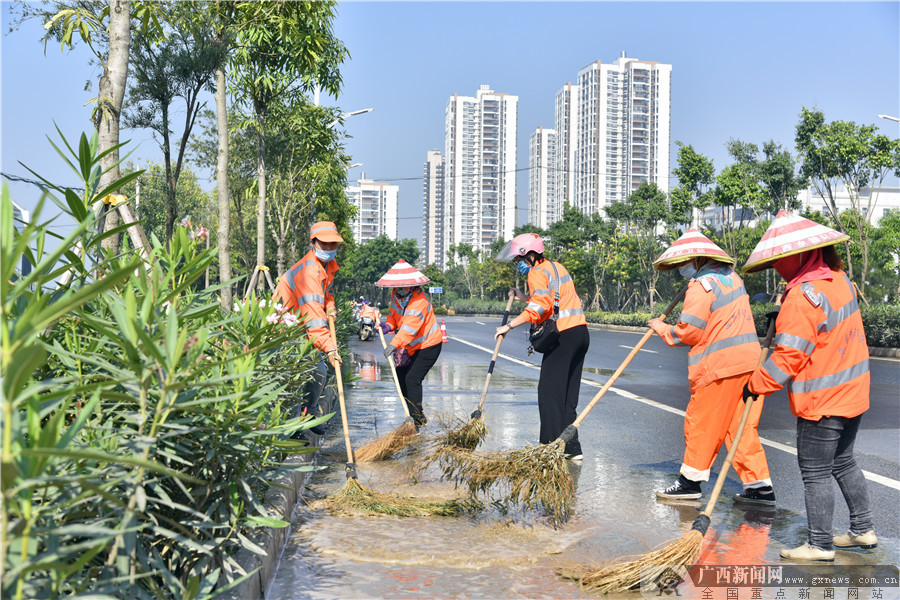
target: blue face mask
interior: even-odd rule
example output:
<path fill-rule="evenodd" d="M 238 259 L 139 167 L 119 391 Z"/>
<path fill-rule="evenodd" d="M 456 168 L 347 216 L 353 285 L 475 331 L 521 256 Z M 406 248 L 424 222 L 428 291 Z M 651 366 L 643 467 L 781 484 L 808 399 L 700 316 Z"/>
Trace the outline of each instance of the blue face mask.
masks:
<path fill-rule="evenodd" d="M 326 251 L 316 248 L 315 251 L 315 256 L 323 262 L 327 263 L 333 260 L 336 256 L 337 250 L 330 251 Z"/>
<path fill-rule="evenodd" d="M 517 269 L 523 276 L 527 276 L 532 267 L 527 264 L 524 260 L 514 263 Z"/>
<path fill-rule="evenodd" d="M 691 279 L 697 274 L 698 270 L 694 267 L 692 263 L 688 263 L 678 268 L 679 273 L 686 279 Z"/>

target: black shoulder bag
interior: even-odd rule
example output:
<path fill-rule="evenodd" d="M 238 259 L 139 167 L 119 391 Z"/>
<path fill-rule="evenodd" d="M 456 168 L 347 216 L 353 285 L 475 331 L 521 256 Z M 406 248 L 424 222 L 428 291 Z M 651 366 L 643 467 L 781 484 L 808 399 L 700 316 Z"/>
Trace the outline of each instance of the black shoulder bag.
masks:
<path fill-rule="evenodd" d="M 559 299 L 560 295 L 559 286 L 559 278 L 558 271 L 553 261 L 550 261 L 553 269 L 555 278 L 554 293 L 553 315 L 539 325 L 531 327 L 529 334 L 529 340 L 531 344 L 529 350 L 529 354 L 533 351 L 544 353 L 551 351 L 558 345 L 560 335 L 556 322 L 559 312 Z"/>

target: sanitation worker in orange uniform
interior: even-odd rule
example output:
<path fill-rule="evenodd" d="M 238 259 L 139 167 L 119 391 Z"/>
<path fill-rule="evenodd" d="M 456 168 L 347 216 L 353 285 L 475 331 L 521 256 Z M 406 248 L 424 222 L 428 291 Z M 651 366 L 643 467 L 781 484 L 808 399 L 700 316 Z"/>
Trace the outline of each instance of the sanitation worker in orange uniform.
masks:
<path fill-rule="evenodd" d="M 507 324 L 496 329 L 495 339 L 503 337 L 515 327 L 529 323 L 535 326 L 554 318 L 559 334 L 558 342 L 543 353 L 538 386 L 538 404 L 540 419 L 539 443 L 545 444 L 564 438 L 567 458 L 574 461 L 583 461 L 583 453 L 576 427 L 567 427 L 575 421 L 584 360 L 590 344 L 590 339 L 582 306 L 569 273 L 561 263 L 546 259 L 543 255 L 545 248 L 542 239 L 534 233 L 525 233 L 515 237 L 500 250 L 494 260 L 500 262 L 513 262 L 517 270 L 527 278 L 530 296 L 526 297 L 519 289 L 511 289 L 509 293 L 527 304 L 524 310 Z"/>
<path fill-rule="evenodd" d="M 335 224 L 329 221 L 321 221 L 312 225 L 310 233 L 311 250 L 281 277 L 275 292 L 285 310 L 298 312 L 307 329 L 307 336 L 335 369 L 340 368 L 341 362 L 336 343 L 329 329 L 327 316 L 336 316 L 335 302 L 331 290 L 335 275 L 339 268 L 335 260 L 339 243 L 343 242 Z M 304 403 L 300 408 L 298 416 L 306 412 L 315 413 L 315 403 L 325 386 L 327 375 L 324 363 L 320 362 L 311 382 L 303 389 Z M 315 433 L 320 434 L 324 431 L 321 425 L 311 429 Z"/>
<path fill-rule="evenodd" d="M 400 260 L 375 284 L 379 287 L 393 288 L 390 303 L 390 313 L 385 322 L 378 324 L 383 333 L 397 332 L 384 352 L 386 359 L 394 361 L 401 390 L 417 429 L 426 425 L 427 419 L 424 415 L 422 382 L 439 357 L 442 349 L 442 336 L 430 300 L 421 286 L 431 281 L 406 261 Z"/>
<path fill-rule="evenodd" d="M 787 385 L 791 411 L 797 418 L 797 457 L 804 485 L 808 525 L 807 542 L 797 548 L 781 550 L 782 558 L 819 561 L 834 561 L 834 548 L 874 548 L 877 544 L 865 478 L 855 459 L 853 450 L 862 415 L 869 407 L 870 376 L 868 350 L 855 290 L 833 245 L 849 239 L 845 234 L 782 210 L 770 226 L 744 266 L 744 272 L 754 272 L 774 267 L 787 283 L 781 308 L 776 319 L 775 349 L 763 366 L 756 369 L 744 390 L 745 398 L 769 394 Z M 850 524 L 848 533 L 833 538 L 834 478 L 849 508 Z"/>
<path fill-rule="evenodd" d="M 702 495 L 701 482 L 709 480 L 711 467 L 723 442 L 729 447 L 734 439 L 743 409 L 742 390 L 758 363 L 761 351 L 747 294 L 741 279 L 733 270 L 734 259 L 696 229 L 691 228 L 654 262 L 654 267 L 661 270 L 676 268 L 689 282 L 681 315 L 675 326 L 669 326 L 656 317 L 647 324 L 670 346 L 691 345 L 688 357 L 688 374 L 691 394 L 684 423 L 685 453 L 678 480 L 670 487 L 656 493 L 660 499 L 697 499 Z M 766 458 L 757 430 L 763 403 L 761 399 L 754 405 L 733 460 L 733 464 L 744 485 L 744 492 L 733 497 L 736 504 L 774 509 L 775 499 Z"/>

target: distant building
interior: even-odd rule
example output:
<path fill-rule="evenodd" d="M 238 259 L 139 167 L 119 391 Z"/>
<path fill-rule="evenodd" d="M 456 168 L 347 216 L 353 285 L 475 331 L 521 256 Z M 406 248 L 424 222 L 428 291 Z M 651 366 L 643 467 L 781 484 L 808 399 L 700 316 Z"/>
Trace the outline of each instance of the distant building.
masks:
<path fill-rule="evenodd" d="M 447 103 L 445 116 L 444 225 L 444 255 L 451 245 L 467 243 L 480 250 L 488 250 L 492 242 L 501 238 L 510 239 L 516 223 L 516 167 L 517 115 L 518 97 L 492 91 L 488 85 L 482 85 L 474 97 L 453 95 Z"/>
<path fill-rule="evenodd" d="M 555 130 L 540 127 L 529 137 L 529 223 L 541 228 L 546 229 L 561 218 L 562 206 L 559 202 L 556 190 L 557 179 L 555 168 L 557 161 L 557 139 Z"/>
<path fill-rule="evenodd" d="M 900 209 L 900 188 L 884 186 L 874 190 L 875 197 L 871 198 L 874 189 L 867 187 L 861 188 L 859 194 L 862 214 L 867 214 L 869 210 L 868 205 L 871 199 L 873 205 L 871 217 L 871 223 L 876 226 L 882 217 L 891 209 Z M 828 201 L 821 196 L 814 188 L 808 188 L 800 191 L 798 199 L 804 207 L 819 211 L 825 214 L 829 214 Z M 839 214 L 851 208 L 850 196 L 846 189 L 842 187 L 836 191 L 835 201 Z"/>
<path fill-rule="evenodd" d="M 446 262 L 446 255 L 444 251 L 444 159 L 440 151 L 429 151 L 424 166 L 423 193 L 422 261 L 423 265 L 435 264 L 443 270 Z"/>
<path fill-rule="evenodd" d="M 357 216 L 351 220 L 350 225 L 355 241 L 359 244 L 363 244 L 385 234 L 392 240 L 398 240 L 398 205 L 399 187 L 382 182 L 367 180 L 363 172 L 356 186 L 348 186 L 345 191 L 347 197 L 351 204 L 357 208 Z"/>
<path fill-rule="evenodd" d="M 644 182 L 656 183 L 663 192 L 668 192 L 672 65 L 630 58 L 624 53 L 613 63 L 593 62 L 579 71 L 575 85 L 568 83 L 557 92 L 555 102 L 555 130 L 557 134 L 556 191 L 560 208 L 567 202 L 588 215 L 599 213 L 605 217 L 603 208 L 616 201 L 623 201 Z"/>

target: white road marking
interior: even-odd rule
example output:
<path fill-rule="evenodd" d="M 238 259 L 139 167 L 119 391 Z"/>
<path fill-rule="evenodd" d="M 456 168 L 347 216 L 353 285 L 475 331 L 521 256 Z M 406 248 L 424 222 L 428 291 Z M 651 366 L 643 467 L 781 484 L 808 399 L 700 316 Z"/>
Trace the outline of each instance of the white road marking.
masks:
<path fill-rule="evenodd" d="M 684 417 L 686 413 L 679 409 L 674 408 L 650 399 L 639 396 L 625 390 L 610 386 L 609 390 L 622 397 L 642 403 L 652 407 Z M 864 476 L 869 480 L 896 490 L 900 490 L 900 481 L 892 479 L 878 474 L 863 470 Z M 760 437 L 761 444 L 797 456 L 796 448 L 777 442 Z M 500 353 L 497 358 L 503 358 L 511 362 L 539 370 L 541 365 L 519 359 Z M 492 355 L 493 350 L 454 336 L 448 336 L 449 338 Z M 605 382 L 599 382 L 582 377 L 582 383 L 597 388 L 602 388 Z"/>
<path fill-rule="evenodd" d="M 484 326 L 486 324 L 484 323 L 476 320 L 475 322 L 480 325 Z"/>
<path fill-rule="evenodd" d="M 646 352 L 656 354 L 659 352 L 647 349 L 642 349 L 639 351 Z M 625 348 L 631 350 L 633 349 L 633 347 L 625 345 L 619 345 L 620 348 Z"/>

